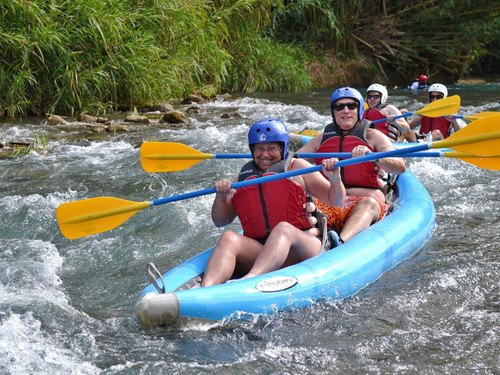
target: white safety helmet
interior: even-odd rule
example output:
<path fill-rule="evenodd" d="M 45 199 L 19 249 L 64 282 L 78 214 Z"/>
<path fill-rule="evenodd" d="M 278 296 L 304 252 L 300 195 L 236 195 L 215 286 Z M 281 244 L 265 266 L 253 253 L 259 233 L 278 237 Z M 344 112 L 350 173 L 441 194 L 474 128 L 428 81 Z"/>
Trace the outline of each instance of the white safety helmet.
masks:
<path fill-rule="evenodd" d="M 371 84 L 367 89 L 366 93 L 373 91 L 379 92 L 381 95 L 381 104 L 385 104 L 386 101 L 388 97 L 388 92 L 385 86 L 384 86 L 380 84 Z"/>
<path fill-rule="evenodd" d="M 436 83 L 434 84 L 432 84 L 428 89 L 428 93 L 433 92 L 438 92 L 442 94 L 443 94 L 443 98 L 446 98 L 448 95 L 448 91 L 446 86 L 442 84 Z"/>

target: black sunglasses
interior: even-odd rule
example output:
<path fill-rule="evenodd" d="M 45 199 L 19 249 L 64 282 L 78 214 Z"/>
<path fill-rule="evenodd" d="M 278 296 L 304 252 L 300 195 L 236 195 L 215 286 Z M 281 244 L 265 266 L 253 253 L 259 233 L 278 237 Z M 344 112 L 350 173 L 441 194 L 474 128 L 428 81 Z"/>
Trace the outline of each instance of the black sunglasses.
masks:
<path fill-rule="evenodd" d="M 441 99 L 445 96 L 443 94 L 439 94 L 437 95 L 429 95 L 429 100 L 436 99 Z"/>
<path fill-rule="evenodd" d="M 367 97 L 367 99 L 380 99 L 381 97 L 381 95 L 375 94 L 368 94 Z"/>
<path fill-rule="evenodd" d="M 348 103 L 334 104 L 333 106 L 334 110 L 338 112 L 343 110 L 343 109 L 347 107 L 350 110 L 354 110 L 358 108 L 359 107 L 358 103 L 354 102 L 350 102 Z"/>

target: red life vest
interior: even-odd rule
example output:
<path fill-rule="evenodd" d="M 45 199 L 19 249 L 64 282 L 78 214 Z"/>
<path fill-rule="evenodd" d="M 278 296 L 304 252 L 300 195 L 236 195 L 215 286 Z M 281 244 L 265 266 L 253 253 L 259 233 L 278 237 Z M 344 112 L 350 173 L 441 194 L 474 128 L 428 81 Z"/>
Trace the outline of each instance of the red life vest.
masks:
<path fill-rule="evenodd" d="M 443 117 L 431 118 L 432 117 L 422 116 L 420 123 L 420 131 L 419 131 L 421 135 L 425 135 L 437 129 L 443 136 L 445 138 L 449 137 L 450 135 L 451 122 L 447 119 Z"/>
<path fill-rule="evenodd" d="M 375 129 L 380 131 L 394 141 L 398 140 L 399 134 L 398 129 L 393 126 L 385 121 L 381 122 L 374 123 Z M 387 116 L 383 114 L 380 110 L 384 106 L 381 106 L 380 109 L 376 107 L 368 109 L 364 111 L 363 118 L 372 121 L 380 120 L 382 119 L 386 119 Z"/>
<path fill-rule="evenodd" d="M 272 229 L 280 222 L 285 221 L 302 230 L 308 229 L 312 227 L 308 217 L 306 206 L 307 202 L 306 190 L 300 184 L 290 179 L 282 179 L 266 183 L 249 186 L 237 189 L 236 193 L 232 199 L 232 203 L 240 220 L 245 236 L 259 240 L 266 240 Z M 283 172 L 285 171 L 285 162 L 282 161 L 270 167 L 266 172 L 260 172 L 252 161 L 243 166 L 240 172 L 239 181 L 247 180 Z"/>
<path fill-rule="evenodd" d="M 355 125 L 348 133 L 343 133 L 341 129 L 334 123 L 327 125 L 324 130 L 322 140 L 320 146 L 316 152 L 352 152 L 355 146 L 362 145 L 368 147 L 373 153 L 374 149 L 369 143 L 366 138 L 366 131 L 373 124 L 365 119 Z M 341 168 L 341 178 L 346 188 L 353 187 L 359 187 L 379 189 L 384 185 L 379 177 L 378 166 L 372 162 L 358 163 L 360 164 L 351 165 Z M 323 159 L 318 158 L 314 161 L 319 165 Z"/>

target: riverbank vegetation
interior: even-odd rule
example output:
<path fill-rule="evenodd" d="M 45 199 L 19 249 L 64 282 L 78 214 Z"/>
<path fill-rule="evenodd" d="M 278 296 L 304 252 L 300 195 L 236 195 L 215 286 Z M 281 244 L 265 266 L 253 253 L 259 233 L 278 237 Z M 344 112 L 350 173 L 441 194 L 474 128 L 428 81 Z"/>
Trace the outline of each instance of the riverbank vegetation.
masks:
<path fill-rule="evenodd" d="M 500 5 L 484 0 L 457 2 L 430 0 L 411 1 L 331 0 L 43 0 L 11 0 L 0 3 L 0 113 L 12 117 L 53 113 L 73 115 L 83 112 L 99 113 L 148 106 L 183 97 L 194 92 L 209 96 L 222 92 L 288 91 L 343 84 L 361 85 L 373 80 L 393 84 L 411 80 L 419 73 L 426 73 L 433 80 L 453 82 L 475 69 L 482 74 L 492 73 L 500 60 Z"/>

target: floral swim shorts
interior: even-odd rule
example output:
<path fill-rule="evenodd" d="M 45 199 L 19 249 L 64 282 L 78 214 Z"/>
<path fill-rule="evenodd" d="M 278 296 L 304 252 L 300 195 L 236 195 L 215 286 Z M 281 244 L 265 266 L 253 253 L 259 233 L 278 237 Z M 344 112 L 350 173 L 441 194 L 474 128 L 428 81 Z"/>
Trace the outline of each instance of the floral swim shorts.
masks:
<path fill-rule="evenodd" d="M 327 225 L 329 229 L 333 229 L 339 233 L 342 231 L 344 225 L 347 220 L 351 215 L 355 207 L 360 200 L 365 197 L 359 196 L 346 196 L 343 207 L 334 207 L 330 206 L 323 202 L 316 199 L 315 198 L 314 202 L 319 210 L 324 213 L 327 217 Z M 376 220 L 376 222 L 382 219 L 387 213 L 389 208 L 389 204 L 378 201 L 379 207 L 379 215 Z"/>

